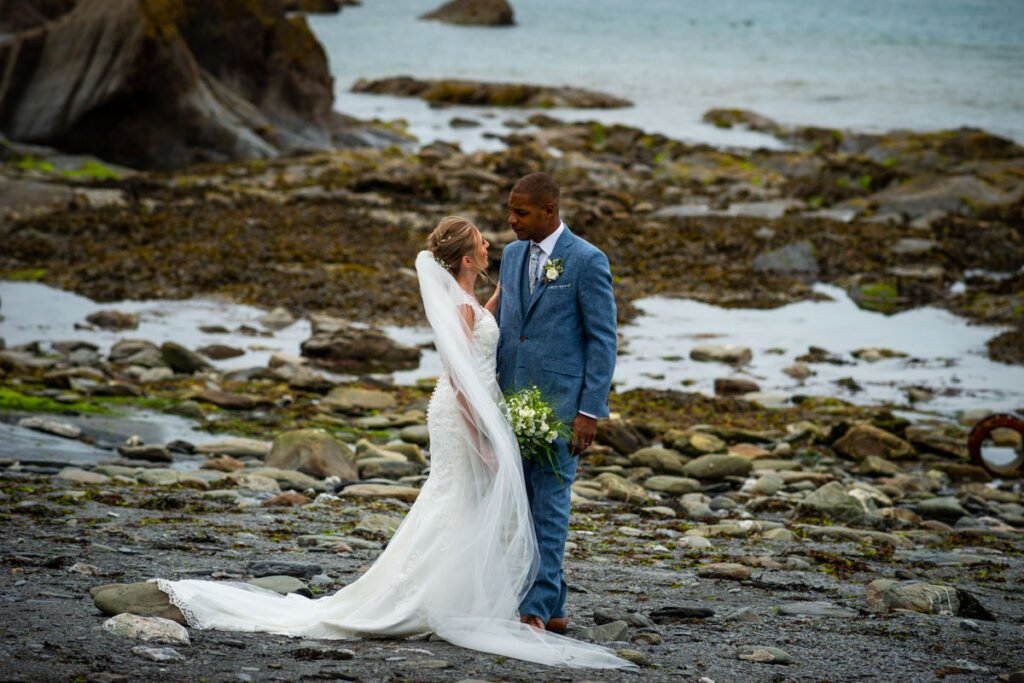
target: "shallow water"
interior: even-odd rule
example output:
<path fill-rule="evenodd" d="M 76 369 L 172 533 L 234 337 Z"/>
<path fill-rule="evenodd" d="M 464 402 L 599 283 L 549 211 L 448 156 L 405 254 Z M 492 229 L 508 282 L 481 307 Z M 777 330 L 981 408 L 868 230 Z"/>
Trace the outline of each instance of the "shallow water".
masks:
<path fill-rule="evenodd" d="M 712 393 L 715 378 L 740 377 L 755 380 L 764 392 L 777 392 L 781 395 L 763 399 L 769 403 L 795 394 L 837 396 L 861 404 L 888 402 L 907 406 L 905 387 L 925 387 L 935 392 L 935 399 L 918 405 L 919 409 L 950 415 L 969 409 L 1020 410 L 1024 405 L 1024 367 L 1004 365 L 987 359 L 984 343 L 1004 329 L 972 325 L 948 312 L 933 308 L 922 308 L 890 316 L 858 309 L 841 288 L 819 284 L 814 289 L 830 297 L 831 301 L 797 303 L 771 310 L 725 309 L 685 299 L 651 298 L 635 302 L 643 315 L 619 330 L 623 343 L 614 379 L 619 391 L 640 387 Z M 257 319 L 265 313 L 259 308 L 213 299 L 173 301 L 128 301 L 102 304 L 42 284 L 0 281 L 1 314 L 0 335 L 9 347 L 34 341 L 85 340 L 97 344 L 104 355 L 119 338 L 146 339 L 153 342 L 175 341 L 193 349 L 213 342 L 246 349 L 245 356 L 212 363 L 221 370 L 265 366 L 274 350 L 298 356 L 301 342 L 310 336 L 310 323 L 304 319 L 263 339 L 238 333 L 206 334 L 197 329 L 201 325 L 219 324 L 235 331 L 241 324 L 261 329 Z M 724 364 L 696 362 L 688 357 L 693 347 L 702 344 L 735 344 L 751 347 L 754 360 L 740 371 Z M 140 328 L 127 332 L 75 329 L 89 314 L 102 308 L 140 313 Z M 847 365 L 811 364 L 817 374 L 801 384 L 781 372 L 812 345 L 821 347 L 851 363 Z M 404 385 L 435 376 L 442 370 L 436 352 L 426 350 L 417 369 L 393 373 L 393 381 Z M 384 327 L 384 331 L 395 340 L 415 346 L 431 342 L 431 332 L 425 327 Z M 866 347 L 883 347 L 909 355 L 872 363 L 855 359 L 850 352 Z M 834 382 L 849 377 L 863 388 L 853 393 Z"/>
<path fill-rule="evenodd" d="M 523 112 L 467 108 L 433 109 L 417 100 L 348 93 L 356 79 L 401 75 L 566 85 L 595 89 L 631 99 L 636 107 L 609 111 L 554 110 L 549 113 L 572 120 L 590 119 L 628 124 L 681 139 L 733 146 L 777 146 L 769 136 L 719 129 L 700 122 L 702 114 L 711 107 L 747 107 L 785 123 L 880 131 L 898 128 L 925 130 L 972 125 L 1024 141 L 1024 93 L 1019 74 L 1024 73 L 1024 11 L 1019 0 L 838 0 L 721 0 L 711 3 L 688 0 L 559 0 L 515 0 L 517 27 L 500 29 L 458 27 L 416 19 L 443 0 L 365 0 L 361 7 L 347 8 L 339 15 L 310 16 L 310 24 L 326 49 L 335 81 L 337 109 L 361 117 L 404 118 L 421 139 L 460 141 L 467 148 L 498 146 L 481 135 L 489 131 L 509 132 L 500 125 L 504 118 L 525 119 Z M 469 116 L 485 124 L 481 129 L 453 130 L 447 123 L 454 116 Z"/>

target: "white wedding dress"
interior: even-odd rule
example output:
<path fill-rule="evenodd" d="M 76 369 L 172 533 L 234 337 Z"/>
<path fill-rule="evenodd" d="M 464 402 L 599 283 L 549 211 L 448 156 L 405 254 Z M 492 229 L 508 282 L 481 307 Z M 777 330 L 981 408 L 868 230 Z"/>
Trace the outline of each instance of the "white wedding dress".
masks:
<path fill-rule="evenodd" d="M 258 631 L 311 638 L 343 639 L 373 636 L 406 636 L 430 631 L 458 646 L 544 664 L 578 667 L 615 668 L 634 666 L 602 647 L 532 629 L 518 622 L 516 610 L 535 573 L 537 551 L 522 474 L 520 456 L 495 379 L 497 321 L 424 251 L 416 261 L 424 304 L 445 369 L 438 380 L 429 405 L 427 422 L 430 436 L 431 470 L 414 505 L 375 563 L 354 582 L 330 596 L 312 600 L 296 594 L 283 595 L 244 583 L 155 579 L 193 628 L 235 631 Z M 458 312 L 465 306 L 472 307 L 474 324 L 468 330 Z"/>

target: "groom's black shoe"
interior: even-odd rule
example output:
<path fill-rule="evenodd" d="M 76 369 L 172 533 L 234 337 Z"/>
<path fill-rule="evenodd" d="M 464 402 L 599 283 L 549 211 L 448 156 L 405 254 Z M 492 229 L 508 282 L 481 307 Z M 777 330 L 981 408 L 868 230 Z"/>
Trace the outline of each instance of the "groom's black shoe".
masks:
<path fill-rule="evenodd" d="M 564 635 L 567 631 L 567 618 L 563 617 L 553 617 L 546 623 L 546 630 L 557 634 Z"/>

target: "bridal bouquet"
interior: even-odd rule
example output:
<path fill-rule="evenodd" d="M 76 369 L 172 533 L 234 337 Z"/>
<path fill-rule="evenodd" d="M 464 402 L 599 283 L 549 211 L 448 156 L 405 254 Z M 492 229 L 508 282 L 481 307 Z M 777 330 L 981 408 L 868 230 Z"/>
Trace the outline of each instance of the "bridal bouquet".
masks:
<path fill-rule="evenodd" d="M 556 416 L 553 409 L 545 400 L 537 387 L 531 387 L 506 395 L 506 401 L 513 429 L 520 447 L 522 457 L 535 461 L 542 459 L 548 462 L 557 473 L 554 441 L 560 436 L 566 438 L 570 436 L 570 428 Z"/>

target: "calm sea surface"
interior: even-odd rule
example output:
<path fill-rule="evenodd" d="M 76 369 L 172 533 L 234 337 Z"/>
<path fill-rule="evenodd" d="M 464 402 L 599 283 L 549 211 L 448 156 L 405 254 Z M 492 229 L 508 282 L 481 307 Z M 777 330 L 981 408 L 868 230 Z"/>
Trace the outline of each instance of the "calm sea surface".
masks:
<path fill-rule="evenodd" d="M 488 130 L 501 130 L 501 122 L 519 112 L 463 109 L 432 110 L 421 102 L 348 93 L 355 79 L 405 74 L 425 78 L 451 77 L 586 87 L 630 98 L 635 108 L 605 112 L 554 112 L 561 117 L 626 123 L 683 139 L 738 146 L 770 144 L 764 136 L 718 130 L 699 121 L 710 107 L 747 107 L 783 122 L 876 131 L 903 128 L 926 130 L 971 125 L 1024 141 L 1024 1 L 1020 0 L 654 0 L 511 0 L 519 26 L 505 29 L 464 28 L 416 19 L 442 0 L 363 0 L 363 6 L 345 9 L 340 15 L 310 17 L 311 25 L 326 47 L 336 82 L 338 110 L 361 117 L 406 118 L 413 132 L 425 137 L 459 141 L 468 146 L 487 146 L 479 131 L 453 131 L 447 123 L 455 115 L 475 114 Z"/>

